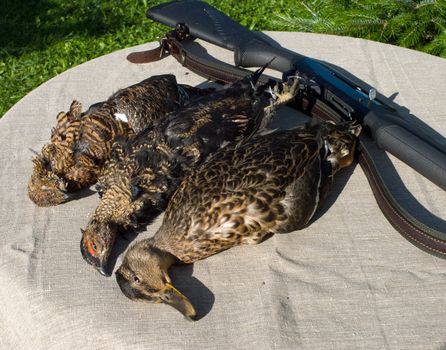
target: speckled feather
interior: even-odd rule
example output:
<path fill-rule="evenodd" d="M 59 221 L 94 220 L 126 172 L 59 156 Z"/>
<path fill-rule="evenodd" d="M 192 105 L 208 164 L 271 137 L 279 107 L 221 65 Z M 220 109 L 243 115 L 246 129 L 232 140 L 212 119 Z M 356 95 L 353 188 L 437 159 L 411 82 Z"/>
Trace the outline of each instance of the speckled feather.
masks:
<path fill-rule="evenodd" d="M 100 247 L 99 251 L 107 250 L 107 255 L 113 244 L 116 231 L 104 228 L 117 224 L 124 228 L 136 226 L 139 218 L 149 219 L 165 209 L 170 198 L 183 179 L 210 154 L 230 142 L 236 142 L 251 135 L 268 122 L 275 108 L 291 99 L 297 91 L 299 83 L 297 78 L 284 85 L 276 84 L 274 90 L 274 97 L 265 93 L 266 85 L 254 90 L 251 81 L 252 77 L 248 77 L 223 89 L 200 98 L 176 113 L 172 113 L 165 120 L 139 134 L 133 141 L 116 143 L 111 158 L 98 182 L 98 190 L 103 195 L 84 233 L 81 248 L 83 254 L 87 261 L 94 264 L 91 258 L 96 255 L 94 250 L 89 249 L 86 253 L 85 245 L 90 241 L 94 241 L 96 247 Z"/>
<path fill-rule="evenodd" d="M 351 165 L 357 137 L 361 127 L 348 122 L 341 125 L 323 124 L 310 124 L 298 129 L 255 136 L 236 145 L 232 144 L 217 151 L 183 181 L 173 196 L 167 208 L 162 225 L 153 237 L 139 241 L 127 250 L 122 263 L 116 272 L 116 279 L 123 294 L 132 300 L 170 304 L 188 319 L 195 319 L 196 313 L 191 301 L 173 286 L 168 271 L 171 265 L 179 262 L 192 263 L 240 244 L 257 244 L 269 233 L 287 232 L 306 227 L 329 190 L 333 176 L 339 169 Z"/>
<path fill-rule="evenodd" d="M 327 181 L 331 182 L 332 176 L 340 167 L 349 165 L 351 161 L 358 127 L 353 128 L 349 125 L 338 127 L 323 124 L 322 126 L 309 126 L 291 131 L 278 132 L 263 136 L 258 136 L 236 146 L 232 145 L 218 151 L 205 162 L 182 183 L 171 200 L 165 213 L 162 226 L 151 241 L 151 245 L 170 253 L 186 264 L 202 259 L 239 244 L 255 244 L 260 242 L 266 234 L 288 232 L 305 227 L 324 198 L 319 198 L 320 187 L 325 186 Z M 332 149 L 329 174 L 322 174 L 322 164 L 329 161 L 330 153 L 326 153 L 325 144 L 335 145 L 335 139 L 337 143 Z"/>
<path fill-rule="evenodd" d="M 58 189 L 73 191 L 86 187 L 96 182 L 98 177 L 102 172 L 104 164 L 109 157 L 113 142 L 119 137 L 130 137 L 135 133 L 163 118 L 167 114 L 187 103 L 188 97 L 192 98 L 209 92 L 211 90 L 178 85 L 173 75 L 162 75 L 152 77 L 115 93 L 106 101 L 92 105 L 86 112 L 81 113 L 81 104 L 75 100 L 72 104 L 68 113 L 58 113 L 56 127 L 52 129 L 51 141 L 42 148 L 39 169 L 43 167 L 52 172 L 67 185 L 63 188 L 55 187 L 55 183 L 47 179 L 46 172 L 39 172 L 35 169 L 29 184 L 29 196 L 39 205 L 54 205 L 65 200 L 60 192 L 57 200 L 52 200 L 50 190 L 54 188 L 57 196 Z M 119 119 L 118 115 L 125 116 L 124 121 Z M 41 191 L 44 184 L 45 190 Z"/>
<path fill-rule="evenodd" d="M 98 220 L 105 220 L 113 215 L 117 221 L 123 223 L 126 219 L 118 219 L 108 209 L 102 210 L 101 206 L 112 207 L 105 204 L 106 200 L 115 201 L 112 197 L 106 197 L 106 192 L 114 186 L 120 187 L 129 197 L 128 202 L 143 194 L 143 199 L 156 212 L 163 210 L 181 180 L 209 155 L 228 142 L 236 142 L 254 133 L 270 120 L 272 111 L 265 112 L 265 108 L 272 103 L 271 96 L 267 97 L 263 94 L 264 87 L 257 91 L 253 90 L 250 84 L 245 80 L 196 100 L 192 104 L 181 109 L 176 113 L 171 114 L 165 119 L 141 133 L 133 140 L 116 143 L 112 156 L 98 182 L 98 188 L 103 197 L 96 212 Z M 291 84 L 286 88 L 291 89 Z"/>

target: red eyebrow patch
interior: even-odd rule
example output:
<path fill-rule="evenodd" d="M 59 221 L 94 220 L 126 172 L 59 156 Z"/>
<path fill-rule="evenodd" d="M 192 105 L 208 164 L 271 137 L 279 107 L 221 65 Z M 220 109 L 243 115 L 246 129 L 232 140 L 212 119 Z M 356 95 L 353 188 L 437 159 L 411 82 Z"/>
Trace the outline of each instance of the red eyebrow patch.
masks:
<path fill-rule="evenodd" d="M 93 249 L 92 244 L 90 240 L 87 240 L 87 248 L 88 252 L 92 255 L 95 255 L 96 251 L 97 250 Z"/>

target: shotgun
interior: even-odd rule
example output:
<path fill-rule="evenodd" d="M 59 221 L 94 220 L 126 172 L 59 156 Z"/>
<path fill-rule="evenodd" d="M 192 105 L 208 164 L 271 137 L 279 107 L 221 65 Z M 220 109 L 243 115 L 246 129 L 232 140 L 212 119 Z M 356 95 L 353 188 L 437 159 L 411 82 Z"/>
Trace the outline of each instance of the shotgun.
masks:
<path fill-rule="evenodd" d="M 407 164 L 441 188 L 446 190 L 446 139 L 431 136 L 436 131 L 425 131 L 419 126 L 404 119 L 375 89 L 358 80 L 354 80 L 336 69 L 321 62 L 286 49 L 249 30 L 233 20 L 217 9 L 202 1 L 176 1 L 158 5 L 148 10 L 147 17 L 172 27 L 180 23 L 184 24 L 190 35 L 230 50 L 234 51 L 234 62 L 236 66 L 247 67 L 261 67 L 271 61 L 269 68 L 282 72 L 284 76 L 293 75 L 297 71 L 304 74 L 312 80 L 314 90 L 318 93 L 320 99 L 335 110 L 347 120 L 355 119 L 368 131 L 380 148 L 389 152 Z"/>

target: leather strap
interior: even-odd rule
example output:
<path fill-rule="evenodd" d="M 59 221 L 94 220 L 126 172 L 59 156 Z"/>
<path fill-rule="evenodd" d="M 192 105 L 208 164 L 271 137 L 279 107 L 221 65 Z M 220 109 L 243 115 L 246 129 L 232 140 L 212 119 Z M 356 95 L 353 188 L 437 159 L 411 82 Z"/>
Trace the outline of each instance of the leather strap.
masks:
<path fill-rule="evenodd" d="M 127 57 L 127 60 L 131 62 L 132 63 L 139 64 L 152 62 L 160 60 L 168 55 L 165 51 L 162 45 L 160 45 L 160 46 L 154 49 L 140 52 L 134 52 L 130 53 Z"/>
<path fill-rule="evenodd" d="M 400 206 L 385 182 L 380 169 L 374 160 L 370 151 L 372 141 L 367 135 L 361 135 L 358 150 L 358 160 L 360 165 L 365 173 L 378 205 L 386 218 L 399 233 L 419 248 L 429 253 L 446 259 L 446 232 L 437 230 L 417 220 Z M 128 56 L 129 61 L 136 63 L 146 63 L 158 60 L 170 54 L 178 60 L 181 64 L 197 74 L 211 80 L 222 83 L 230 83 L 251 73 L 249 70 L 233 66 L 220 61 L 207 59 L 195 55 L 186 49 L 182 42 L 186 40 L 193 40 L 177 29 L 167 33 L 165 38 L 161 40 L 160 47 L 156 49 L 137 53 L 133 53 Z M 299 106 L 294 106 L 310 115 L 324 120 L 341 121 L 342 117 L 335 111 L 316 96 L 310 94 L 303 98 Z M 262 76 L 260 80 L 263 84 L 273 78 L 266 76 Z"/>

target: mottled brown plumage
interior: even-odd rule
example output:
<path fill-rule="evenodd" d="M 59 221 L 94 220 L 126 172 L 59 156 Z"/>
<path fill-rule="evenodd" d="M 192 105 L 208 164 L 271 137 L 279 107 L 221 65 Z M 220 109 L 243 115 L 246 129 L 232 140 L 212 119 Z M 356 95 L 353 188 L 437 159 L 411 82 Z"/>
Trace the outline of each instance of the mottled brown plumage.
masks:
<path fill-rule="evenodd" d="M 306 227 L 328 192 L 334 174 L 341 168 L 351 164 L 357 137 L 362 128 L 351 123 L 337 125 L 322 123 L 291 130 L 256 136 L 237 145 L 229 145 L 215 153 L 183 181 L 168 205 L 161 227 L 153 237 L 139 242 L 130 248 L 116 274 L 118 282 L 124 294 L 129 298 L 142 301 L 165 301 L 166 286 L 169 286 L 168 269 L 173 262 L 192 263 L 240 244 L 258 244 L 267 234 L 288 232 Z M 173 305 L 188 317 L 193 317 L 194 311 L 189 301 L 178 292 L 177 300 L 180 305 Z"/>
<path fill-rule="evenodd" d="M 69 198 L 68 193 L 87 187 L 96 182 L 98 177 L 102 172 L 104 164 L 109 157 L 113 142 L 119 137 L 129 137 L 147 127 L 187 103 L 188 99 L 208 92 L 208 89 L 202 90 L 187 86 L 178 85 L 173 75 L 162 75 L 149 78 L 139 83 L 118 91 L 106 101 L 92 105 L 85 113 L 81 113 L 82 105 L 74 100 L 68 113 L 58 113 L 56 126 L 52 129 L 51 142 L 45 145 L 42 149 L 41 155 L 36 158 L 33 164 L 40 164 L 34 170 L 28 185 L 29 196 L 37 205 L 44 206 L 60 204 Z"/>
<path fill-rule="evenodd" d="M 85 260 L 105 274 L 107 273 L 106 263 L 119 230 L 138 225 L 138 218 L 148 219 L 165 209 L 170 198 L 182 180 L 200 163 L 210 154 L 229 142 L 236 142 L 254 133 L 268 122 L 275 109 L 293 98 L 300 84 L 296 77 L 285 84 L 275 84 L 272 90 L 270 85 L 253 88 L 261 70 L 255 74 L 221 90 L 196 100 L 190 105 L 169 116 L 154 127 L 140 134 L 131 142 L 116 144 L 111 159 L 98 183 L 99 192 L 103 195 L 100 202 L 83 233 L 81 244 L 81 250 Z"/>

